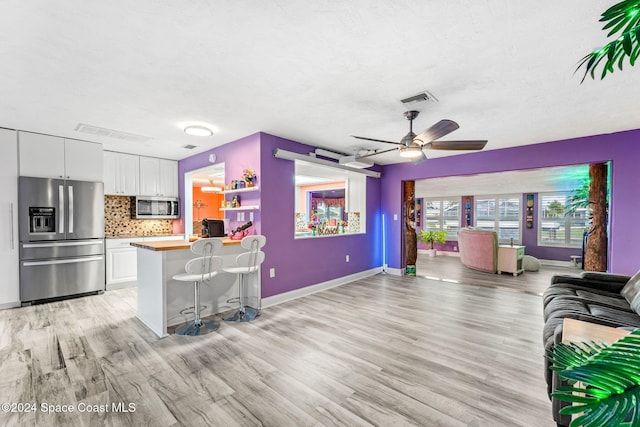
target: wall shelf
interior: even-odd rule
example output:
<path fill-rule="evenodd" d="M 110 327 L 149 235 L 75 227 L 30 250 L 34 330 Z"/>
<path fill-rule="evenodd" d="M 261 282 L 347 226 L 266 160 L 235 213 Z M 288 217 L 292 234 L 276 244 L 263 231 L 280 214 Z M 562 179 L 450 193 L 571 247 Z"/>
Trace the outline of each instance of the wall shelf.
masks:
<path fill-rule="evenodd" d="M 255 205 L 246 205 L 248 206 L 244 206 L 233 208 L 232 207 L 218 208 L 222 211 L 233 211 L 252 210 L 259 210 L 260 208 L 259 206 Z"/>
<path fill-rule="evenodd" d="M 229 194 L 246 192 L 259 191 L 259 187 L 255 186 L 256 187 L 247 187 L 238 189 L 228 190 L 222 191 L 218 193 L 222 194 Z"/>

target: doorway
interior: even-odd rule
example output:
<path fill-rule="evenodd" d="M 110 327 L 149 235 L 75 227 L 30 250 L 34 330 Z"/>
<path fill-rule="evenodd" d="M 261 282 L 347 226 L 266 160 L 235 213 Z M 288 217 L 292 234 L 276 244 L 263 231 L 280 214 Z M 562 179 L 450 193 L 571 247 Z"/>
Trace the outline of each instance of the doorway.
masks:
<path fill-rule="evenodd" d="M 185 231 L 187 235 L 200 235 L 202 230 L 202 220 L 206 218 L 220 219 L 224 219 L 224 211 L 220 210 L 224 198 L 225 172 L 225 164 L 221 163 L 185 173 Z"/>

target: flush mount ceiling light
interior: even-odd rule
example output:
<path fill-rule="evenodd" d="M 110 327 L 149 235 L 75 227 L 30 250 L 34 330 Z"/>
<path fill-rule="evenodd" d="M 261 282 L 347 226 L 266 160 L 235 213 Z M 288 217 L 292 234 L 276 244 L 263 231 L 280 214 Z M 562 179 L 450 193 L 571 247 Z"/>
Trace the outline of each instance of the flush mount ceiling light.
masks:
<path fill-rule="evenodd" d="M 192 126 L 186 126 L 183 131 L 189 135 L 196 136 L 209 136 L 213 135 L 213 131 L 210 129 L 204 126 L 196 125 L 190 125 Z"/>

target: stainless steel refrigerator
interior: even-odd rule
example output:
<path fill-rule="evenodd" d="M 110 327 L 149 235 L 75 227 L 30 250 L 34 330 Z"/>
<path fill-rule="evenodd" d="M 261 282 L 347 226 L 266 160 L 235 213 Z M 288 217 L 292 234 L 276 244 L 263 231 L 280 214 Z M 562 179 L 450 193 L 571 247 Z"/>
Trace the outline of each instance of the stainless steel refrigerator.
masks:
<path fill-rule="evenodd" d="M 86 293 L 104 291 L 105 285 L 104 216 L 104 196 L 103 183 L 30 177 L 19 177 L 19 224 L 20 246 L 20 298 L 23 306 L 35 301 Z"/>

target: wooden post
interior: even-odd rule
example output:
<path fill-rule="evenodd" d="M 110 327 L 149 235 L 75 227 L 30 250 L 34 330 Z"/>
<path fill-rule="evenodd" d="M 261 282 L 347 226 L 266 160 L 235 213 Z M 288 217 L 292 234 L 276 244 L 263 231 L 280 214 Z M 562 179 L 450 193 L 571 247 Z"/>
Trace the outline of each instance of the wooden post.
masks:
<path fill-rule="evenodd" d="M 415 181 L 404 181 L 403 191 L 404 209 L 405 239 L 405 254 L 406 266 L 405 273 L 408 275 L 415 275 L 415 266 L 417 258 L 417 239 L 415 227 Z"/>
<path fill-rule="evenodd" d="M 592 224 L 589 234 L 585 251 L 584 268 L 587 271 L 594 271 L 603 272 L 607 270 L 607 224 L 608 220 L 607 215 L 608 208 L 607 197 L 607 182 L 608 172 L 607 164 L 603 163 L 591 164 L 589 167 L 590 185 L 589 192 L 589 200 L 592 216 Z"/>

